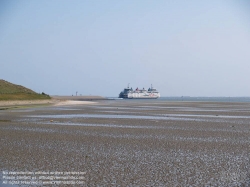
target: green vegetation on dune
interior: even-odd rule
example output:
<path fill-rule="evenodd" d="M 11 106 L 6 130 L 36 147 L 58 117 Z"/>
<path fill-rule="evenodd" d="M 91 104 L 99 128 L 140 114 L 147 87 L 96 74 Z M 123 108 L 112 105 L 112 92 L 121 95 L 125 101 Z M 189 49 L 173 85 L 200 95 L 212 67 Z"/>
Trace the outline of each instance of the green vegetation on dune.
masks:
<path fill-rule="evenodd" d="M 37 93 L 32 90 L 22 86 L 13 84 L 4 80 L 1 80 L 0 78 L 0 101 L 7 100 L 35 100 L 46 99 L 50 99 L 50 96 L 44 93 L 40 94 Z"/>
<path fill-rule="evenodd" d="M 11 83 L 4 80 L 1 80 L 0 78 L 0 94 L 12 94 L 19 93 L 34 94 L 38 94 L 30 89 L 24 87 L 20 85 L 16 85 Z"/>
<path fill-rule="evenodd" d="M 3 100 L 35 100 L 46 99 L 50 99 L 50 96 L 49 95 L 35 94 L 37 93 L 33 94 L 19 93 L 15 93 L 13 94 L 0 94 L 0 101 Z"/>

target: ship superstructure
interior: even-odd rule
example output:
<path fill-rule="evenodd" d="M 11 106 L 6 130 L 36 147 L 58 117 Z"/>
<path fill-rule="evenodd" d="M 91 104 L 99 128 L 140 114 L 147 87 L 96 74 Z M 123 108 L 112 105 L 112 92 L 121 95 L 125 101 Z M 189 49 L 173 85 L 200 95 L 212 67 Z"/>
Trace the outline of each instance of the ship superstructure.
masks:
<path fill-rule="evenodd" d="M 125 89 L 119 94 L 119 98 L 123 98 L 134 99 L 132 98 L 140 99 L 138 98 L 145 99 L 156 99 L 160 97 L 160 93 L 154 88 L 153 87 L 151 83 L 151 87 L 147 90 L 143 88 L 144 89 L 138 89 L 138 86 L 134 91 L 131 86 L 131 88 L 129 88 L 129 84 L 127 88 L 123 88 Z"/>

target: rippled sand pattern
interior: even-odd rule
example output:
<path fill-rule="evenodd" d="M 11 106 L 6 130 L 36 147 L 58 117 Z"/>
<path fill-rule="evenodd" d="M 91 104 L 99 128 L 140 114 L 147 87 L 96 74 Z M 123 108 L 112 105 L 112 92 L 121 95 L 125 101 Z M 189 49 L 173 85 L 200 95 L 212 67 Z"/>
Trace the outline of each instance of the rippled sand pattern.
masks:
<path fill-rule="evenodd" d="M 1 151 L 0 162 L 0 169 L 11 171 L 77 171 L 86 172 L 86 186 L 219 186 L 250 186 L 250 103 L 174 102 L 167 102 L 155 100 L 151 101 L 122 101 L 102 101 L 93 105 L 85 105 L 49 107 L 43 108 L 6 111 L 0 111 L 0 147 Z"/>

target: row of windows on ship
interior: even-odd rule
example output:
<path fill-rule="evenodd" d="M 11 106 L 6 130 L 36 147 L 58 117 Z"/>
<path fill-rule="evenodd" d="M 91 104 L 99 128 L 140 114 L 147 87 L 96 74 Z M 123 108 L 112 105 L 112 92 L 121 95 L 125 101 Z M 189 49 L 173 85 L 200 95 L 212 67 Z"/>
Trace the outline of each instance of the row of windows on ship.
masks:
<path fill-rule="evenodd" d="M 148 91 L 152 91 L 157 92 L 156 89 L 149 88 Z M 146 91 L 144 88 L 141 90 L 138 89 L 138 86 L 135 91 Z M 130 89 L 125 89 L 128 91 L 133 91 L 133 90 L 132 86 Z"/>

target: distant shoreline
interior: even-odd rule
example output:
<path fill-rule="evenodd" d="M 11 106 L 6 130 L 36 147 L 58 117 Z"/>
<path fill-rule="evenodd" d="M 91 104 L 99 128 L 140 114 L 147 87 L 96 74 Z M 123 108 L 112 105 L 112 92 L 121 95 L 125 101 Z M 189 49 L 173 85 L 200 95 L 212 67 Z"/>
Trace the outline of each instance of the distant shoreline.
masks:
<path fill-rule="evenodd" d="M 91 101 L 105 100 L 109 100 L 107 98 L 99 96 L 51 96 L 51 99 L 35 100 L 12 100 L 0 101 L 0 110 L 4 110 L 16 108 L 21 108 L 26 107 L 24 108 L 31 107 L 35 107 L 45 105 L 53 105 L 57 106 L 68 105 L 90 104 L 96 103 Z"/>
<path fill-rule="evenodd" d="M 96 103 L 97 101 L 106 100 L 115 100 L 114 96 L 111 98 L 99 96 L 51 96 L 51 99 L 41 99 L 33 100 L 35 99 L 27 100 L 5 100 L 0 101 L 0 110 L 4 110 L 17 108 L 21 108 L 45 106 L 56 106 L 69 105 L 90 104 Z M 250 97 L 188 97 L 185 96 L 181 97 L 161 97 L 156 100 L 164 100 L 170 102 L 217 102 L 215 103 L 226 102 L 236 103 L 238 102 L 242 103 L 243 102 L 249 103 L 250 101 Z M 135 99 L 126 99 L 127 101 L 130 100 L 137 100 Z"/>
<path fill-rule="evenodd" d="M 66 100 L 81 101 L 85 101 L 100 100 L 108 100 L 108 98 L 100 96 L 50 96 L 54 99 L 62 100 Z"/>
<path fill-rule="evenodd" d="M 15 108 L 30 107 L 36 105 L 50 105 L 55 104 L 61 101 L 53 99 L 49 99 L 47 100 L 12 100 L 4 101 L 0 101 L 0 110 Z"/>

